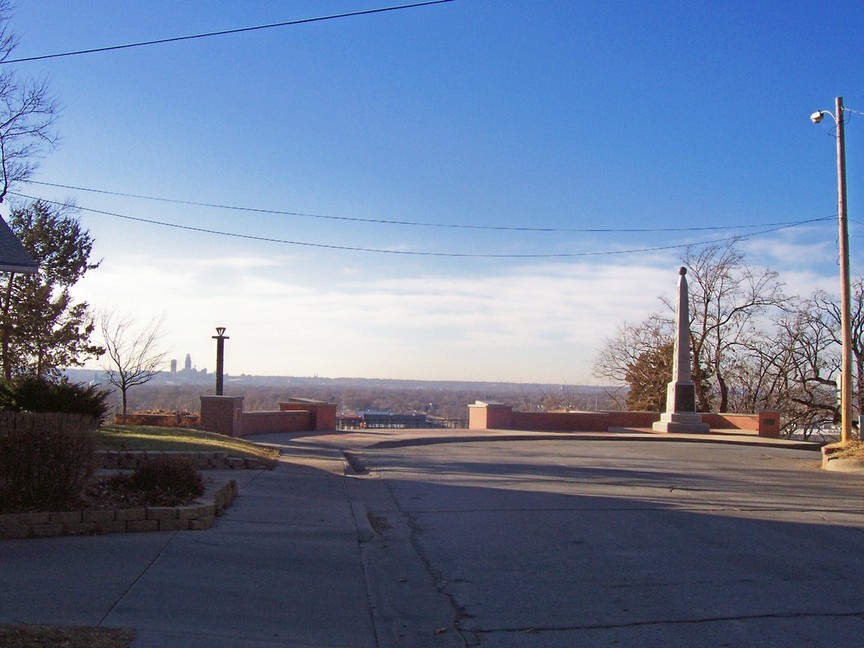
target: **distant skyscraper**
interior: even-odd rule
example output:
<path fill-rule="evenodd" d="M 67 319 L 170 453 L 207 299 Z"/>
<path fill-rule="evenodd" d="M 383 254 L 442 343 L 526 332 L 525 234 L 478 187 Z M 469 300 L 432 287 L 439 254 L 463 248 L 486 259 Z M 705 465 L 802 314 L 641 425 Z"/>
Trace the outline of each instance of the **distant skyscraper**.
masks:
<path fill-rule="evenodd" d="M 170 363 L 170 370 L 171 374 L 176 374 L 177 372 L 177 361 L 176 359 L 172 359 Z"/>
<path fill-rule="evenodd" d="M 191 354 L 187 354 L 185 360 L 184 371 L 189 372 L 191 372 L 192 368 Z"/>

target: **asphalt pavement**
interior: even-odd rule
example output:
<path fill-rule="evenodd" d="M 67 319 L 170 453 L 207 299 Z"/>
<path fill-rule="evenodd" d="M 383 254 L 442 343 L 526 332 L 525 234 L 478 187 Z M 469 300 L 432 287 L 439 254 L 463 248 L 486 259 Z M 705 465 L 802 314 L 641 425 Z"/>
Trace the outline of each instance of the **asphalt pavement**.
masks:
<path fill-rule="evenodd" d="M 864 549 L 864 475 L 821 471 L 819 453 L 746 438 L 724 444 L 618 437 L 447 432 L 446 441 L 438 432 L 383 431 L 352 435 L 265 435 L 255 439 L 280 445 L 284 455 L 276 470 L 216 473 L 237 479 L 241 490 L 233 506 L 208 530 L 0 541 L 0 623 L 122 626 L 136 630 L 135 648 L 175 646 L 327 647 L 452 646 L 514 647 L 599 646 L 789 646 L 857 645 L 864 632 L 864 566 L 858 558 Z"/>

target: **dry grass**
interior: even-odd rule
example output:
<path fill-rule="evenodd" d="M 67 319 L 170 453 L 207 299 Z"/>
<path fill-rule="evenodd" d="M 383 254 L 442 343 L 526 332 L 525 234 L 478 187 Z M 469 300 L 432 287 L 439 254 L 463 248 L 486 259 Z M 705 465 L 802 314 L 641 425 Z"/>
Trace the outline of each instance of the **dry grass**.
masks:
<path fill-rule="evenodd" d="M 7 648 L 127 648 L 131 645 L 134 635 L 133 630 L 90 627 L 55 627 L 32 625 L 0 625 L 0 646 Z"/>
<path fill-rule="evenodd" d="M 845 459 L 852 458 L 864 460 L 864 442 L 857 440 L 852 440 L 845 444 L 841 442 L 835 443 L 825 446 L 826 452 L 830 454 L 832 457 Z"/>
<path fill-rule="evenodd" d="M 99 431 L 98 450 L 140 450 L 189 451 L 193 452 L 206 451 L 216 451 L 227 452 L 233 456 L 253 458 L 275 461 L 279 454 L 277 450 L 260 446 L 242 439 L 194 429 L 112 424 L 103 426 Z"/>

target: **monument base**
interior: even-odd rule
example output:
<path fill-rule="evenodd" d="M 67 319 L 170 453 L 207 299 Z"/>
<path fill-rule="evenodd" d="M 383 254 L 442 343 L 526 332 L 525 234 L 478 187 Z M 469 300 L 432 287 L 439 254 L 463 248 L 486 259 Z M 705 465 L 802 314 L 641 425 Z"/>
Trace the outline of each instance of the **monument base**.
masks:
<path fill-rule="evenodd" d="M 656 422 L 652 425 L 652 429 L 657 432 L 672 433 L 708 433 L 710 430 L 710 426 L 702 421 L 701 414 L 688 412 L 666 412 L 661 415 L 661 420 Z"/>

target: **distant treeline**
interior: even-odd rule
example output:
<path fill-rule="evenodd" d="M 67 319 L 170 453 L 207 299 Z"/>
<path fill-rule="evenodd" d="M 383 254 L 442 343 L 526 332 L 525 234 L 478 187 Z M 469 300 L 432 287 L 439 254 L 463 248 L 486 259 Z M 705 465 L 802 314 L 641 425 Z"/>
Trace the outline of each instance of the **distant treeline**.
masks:
<path fill-rule="evenodd" d="M 467 418 L 467 406 L 477 400 L 502 402 L 524 411 L 549 411 L 566 409 L 587 411 L 617 409 L 615 397 L 620 398 L 620 390 L 614 387 L 442 381 L 412 381 L 383 379 L 256 377 L 227 377 L 225 384 L 225 395 L 244 396 L 244 411 L 262 411 L 278 409 L 278 403 L 292 397 L 309 398 L 336 403 L 339 413 L 372 409 L 387 410 L 397 414 L 423 413 L 446 418 Z M 200 396 L 213 394 L 213 386 L 202 381 L 191 385 L 172 381 L 163 376 L 159 380 L 131 389 L 128 394 L 130 411 L 182 411 L 196 413 L 200 406 Z M 71 380 L 81 382 L 98 380 L 98 372 L 69 372 Z"/>

